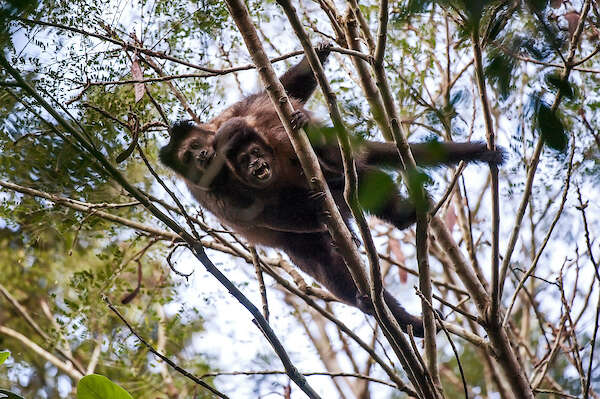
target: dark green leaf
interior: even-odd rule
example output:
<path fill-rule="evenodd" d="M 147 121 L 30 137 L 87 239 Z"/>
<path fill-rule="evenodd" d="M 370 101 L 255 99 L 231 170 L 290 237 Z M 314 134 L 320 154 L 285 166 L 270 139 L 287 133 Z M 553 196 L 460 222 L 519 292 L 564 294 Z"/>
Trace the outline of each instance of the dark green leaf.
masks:
<path fill-rule="evenodd" d="M 568 138 L 563 124 L 557 113 L 552 111 L 550 107 L 538 96 L 533 98 L 535 126 L 541 135 L 546 145 L 556 150 L 563 151 L 566 149 L 568 142 Z"/>
<path fill-rule="evenodd" d="M 402 7 L 401 5 L 399 12 L 394 12 L 394 18 L 396 22 L 399 22 L 410 19 L 414 15 L 423 13 L 428 10 L 433 1 L 429 0 L 408 0 Z"/>
<path fill-rule="evenodd" d="M 536 11 L 541 11 L 545 9 L 548 5 L 549 0 L 526 0 L 526 4 L 532 9 Z"/>
<path fill-rule="evenodd" d="M 488 61 L 485 67 L 484 74 L 489 81 L 497 85 L 498 92 L 501 99 L 504 100 L 508 97 L 510 93 L 511 81 L 515 64 L 515 58 L 506 54 L 500 50 L 494 49 L 488 53 Z"/>
<path fill-rule="evenodd" d="M 560 90 L 563 96 L 569 99 L 574 99 L 576 91 L 575 90 L 571 83 L 562 79 L 560 73 L 556 72 L 552 72 L 545 75 L 545 80 L 548 85 L 552 88 Z"/>
<path fill-rule="evenodd" d="M 361 181 L 358 192 L 359 200 L 362 207 L 366 210 L 373 213 L 381 209 L 385 205 L 394 189 L 394 182 L 391 176 L 379 170 L 373 170 L 368 173 Z"/>

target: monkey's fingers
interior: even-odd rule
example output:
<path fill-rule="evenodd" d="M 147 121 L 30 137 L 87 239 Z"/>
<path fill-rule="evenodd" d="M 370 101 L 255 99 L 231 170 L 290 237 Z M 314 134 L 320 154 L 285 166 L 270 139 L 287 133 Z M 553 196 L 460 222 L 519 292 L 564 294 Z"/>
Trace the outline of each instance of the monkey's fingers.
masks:
<path fill-rule="evenodd" d="M 312 200 L 321 200 L 325 198 L 325 193 L 321 191 L 314 191 L 316 192 L 311 192 L 309 195 L 309 199 Z"/>
<path fill-rule="evenodd" d="M 358 237 L 354 234 L 352 234 L 352 240 L 357 247 L 360 248 L 362 244 L 362 243 Z"/>
<path fill-rule="evenodd" d="M 306 127 L 309 121 L 309 117 L 305 113 L 303 110 L 297 110 L 292 114 L 291 121 L 290 120 L 291 124 L 293 130 L 298 130 L 298 129 Z"/>
<path fill-rule="evenodd" d="M 332 43 L 328 41 L 323 41 L 318 43 L 315 47 L 315 51 L 316 51 L 318 56 L 322 63 L 326 59 L 330 52 L 332 47 L 333 47 Z"/>

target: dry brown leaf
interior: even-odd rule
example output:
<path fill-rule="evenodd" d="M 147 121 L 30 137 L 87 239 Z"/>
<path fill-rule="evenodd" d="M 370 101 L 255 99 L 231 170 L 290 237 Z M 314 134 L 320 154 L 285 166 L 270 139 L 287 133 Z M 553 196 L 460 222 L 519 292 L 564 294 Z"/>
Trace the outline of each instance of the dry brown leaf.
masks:
<path fill-rule="evenodd" d="M 392 256 L 398 263 L 403 264 L 405 263 L 405 257 L 401 248 L 400 242 L 396 238 L 391 238 L 388 243 Z M 407 271 L 401 268 L 398 268 L 399 277 L 401 282 L 406 283 L 408 279 Z"/>
<path fill-rule="evenodd" d="M 456 214 L 454 210 L 454 206 L 452 205 L 450 206 L 449 206 L 445 213 L 445 223 L 447 226 L 450 232 L 452 232 L 456 224 L 457 218 Z"/>
<path fill-rule="evenodd" d="M 131 68 L 131 75 L 134 80 L 143 80 L 143 75 L 142 70 L 140 65 L 138 59 L 134 59 Z M 145 83 L 134 83 L 135 103 L 139 102 L 143 97 L 145 93 Z"/>
<path fill-rule="evenodd" d="M 572 37 L 576 30 L 579 22 L 580 14 L 574 11 L 570 11 L 563 16 L 567 20 L 568 24 L 568 29 L 570 38 L 573 38 Z"/>

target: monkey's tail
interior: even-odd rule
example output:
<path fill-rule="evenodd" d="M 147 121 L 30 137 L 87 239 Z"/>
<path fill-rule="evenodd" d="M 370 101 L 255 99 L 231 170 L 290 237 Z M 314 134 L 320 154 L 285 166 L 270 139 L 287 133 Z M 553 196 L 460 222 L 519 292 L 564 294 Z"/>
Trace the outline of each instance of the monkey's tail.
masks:
<path fill-rule="evenodd" d="M 482 142 L 467 142 L 459 143 L 430 141 L 430 142 L 410 144 L 411 151 L 415 159 L 417 165 L 426 167 L 430 166 L 453 165 L 458 164 L 461 160 L 469 163 L 480 162 L 484 162 L 495 165 L 500 165 L 506 160 L 506 153 L 503 148 L 498 147 L 494 150 L 488 150 L 486 144 Z M 389 143 L 371 142 L 365 142 L 365 160 L 368 165 L 378 165 L 398 168 L 402 167 L 396 148 Z"/>
<path fill-rule="evenodd" d="M 484 162 L 495 165 L 500 165 L 505 161 L 506 153 L 503 148 L 498 147 L 494 150 L 488 150 L 486 143 L 480 142 L 466 142 L 462 143 L 446 142 L 430 142 L 419 144 L 411 144 L 411 150 L 417 164 L 422 166 L 443 164 L 448 165 L 456 164 L 463 160 L 468 163 L 475 162 Z"/>

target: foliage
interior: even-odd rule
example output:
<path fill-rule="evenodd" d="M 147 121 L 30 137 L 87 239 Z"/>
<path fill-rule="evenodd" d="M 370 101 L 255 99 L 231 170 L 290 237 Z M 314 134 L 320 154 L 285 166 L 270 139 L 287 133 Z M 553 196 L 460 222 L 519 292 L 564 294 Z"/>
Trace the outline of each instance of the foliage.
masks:
<path fill-rule="evenodd" d="M 212 396 L 150 354 L 101 300 L 133 298 L 131 303 L 117 306 L 138 334 L 191 374 L 202 375 L 216 368 L 239 371 L 280 368 L 260 333 L 228 304 L 227 294 L 199 271 L 184 279 L 181 270 L 196 270 L 183 245 L 151 231 L 168 229 L 128 195 L 85 150 L 0 67 L 0 179 L 39 194 L 0 187 L 0 284 L 28 314 L 46 338 L 5 295 L 0 297 L 0 325 L 21 334 L 30 341 L 0 333 L 0 348 L 11 349 L 0 356 L 0 393 L 28 398 L 93 397 L 179 398 Z M 530 377 L 541 370 L 562 325 L 568 330 L 550 367 L 541 388 L 560 389 L 571 395 L 583 395 L 581 372 L 590 364 L 597 286 L 593 285 L 600 211 L 597 202 L 600 167 L 600 62 L 597 53 L 599 15 L 597 4 L 590 9 L 571 64 L 565 65 L 583 1 L 445 1 L 408 0 L 391 3 L 384 67 L 404 131 L 412 142 L 427 140 L 434 151 L 439 140 L 486 140 L 484 112 L 475 73 L 474 42 L 482 47 L 483 75 L 496 142 L 508 151 L 508 162 L 500 168 L 500 264 L 515 223 L 519 229 L 502 300 L 504 307 L 543 244 L 547 244 L 511 315 L 510 336 Z M 11 0 L 0 5 L 0 51 L 68 122 L 89 133 L 87 139 L 132 183 L 186 228 L 192 223 L 212 249 L 208 255 L 256 304 L 261 303 L 247 246 L 228 234 L 214 238 L 226 228 L 199 210 L 182 185 L 158 162 L 157 149 L 167 141 L 169 123 L 182 119 L 209 120 L 229 104 L 259 87 L 242 39 L 223 2 L 212 0 L 141 1 L 136 3 L 47 0 Z M 308 369 L 359 372 L 387 381 L 387 376 L 359 346 L 274 281 L 266 279 L 271 321 L 293 357 Z M 466 168 L 439 212 L 479 279 L 491 280 L 492 214 L 486 164 Z M 335 52 L 325 69 L 355 147 L 365 139 L 381 139 L 380 127 L 373 118 L 349 55 Z M 407 276 L 404 266 L 417 271 L 413 232 L 392 232 L 388 226 L 372 222 L 374 236 L 389 290 L 400 294 L 413 314 L 419 311 L 415 277 Z M 429 246 L 433 279 L 445 281 L 433 291 L 447 302 L 460 304 L 460 312 L 442 308 L 448 320 L 490 342 L 479 321 L 472 299 L 451 288 L 461 284 L 455 268 L 440 242 L 432 238 Z M 301 48 L 277 2 L 249 1 L 248 6 L 268 55 L 274 57 Z M 487 351 L 454 336 L 471 396 L 496 397 L 499 366 Z M 341 29 L 347 5 L 343 2 L 298 2 L 297 10 L 313 42 L 337 39 L 336 48 L 346 45 Z M 255 397 L 284 392 L 288 379 L 278 373 L 253 376 L 221 376 L 215 380 L 234 397 Z M 310 379 L 330 398 L 344 392 L 347 397 L 406 397 L 388 386 L 348 378 Z M 359 189 L 360 200 L 367 211 L 379 208 L 400 181 L 397 171 L 373 172 Z M 410 171 L 402 184 L 418 194 L 423 183 L 434 203 L 447 189 L 455 171 L 440 170 Z M 341 306 L 318 302 L 368 340 L 379 355 L 392 353 L 368 318 L 350 316 Z M 439 337 L 438 357 L 446 399 L 464 397 L 457 360 Z M 309 131 L 310 141 L 334 143 L 337 137 L 324 110 L 325 95 L 318 93 L 308 106 L 326 125 Z M 544 144 L 522 222 L 514 223 L 539 141 Z M 361 1 L 359 8 L 376 41 L 380 7 L 377 1 Z M 269 264 L 310 296 L 321 288 L 301 275 L 286 276 L 282 268 Z M 83 370 L 62 368 L 33 351 L 32 343 L 65 364 L 75 358 Z M 147 162 L 194 220 L 182 217 L 177 205 L 149 171 Z M 555 229 L 552 224 L 567 180 L 572 183 Z M 298 60 L 297 56 L 273 64 L 279 72 Z M 565 315 L 582 311 L 575 327 L 566 324 Z M 265 260 L 279 259 L 273 251 L 257 251 Z M 424 197 L 413 199 L 424 211 L 431 201 Z M 135 64 L 146 82 L 136 82 Z M 600 375 L 595 359 L 591 375 Z M 242 66 L 234 75 L 226 69 Z M 214 376 L 202 380 L 215 385 Z M 567 159 L 573 149 L 573 166 Z M 591 388 L 600 389 L 597 378 Z"/>
<path fill-rule="evenodd" d="M 92 374 L 86 376 L 80 380 L 77 385 L 77 399 L 102 399 L 106 398 L 117 399 L 133 399 L 131 395 L 122 388 L 102 375 Z"/>

